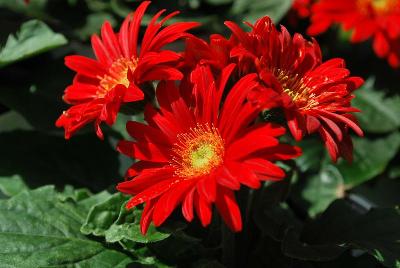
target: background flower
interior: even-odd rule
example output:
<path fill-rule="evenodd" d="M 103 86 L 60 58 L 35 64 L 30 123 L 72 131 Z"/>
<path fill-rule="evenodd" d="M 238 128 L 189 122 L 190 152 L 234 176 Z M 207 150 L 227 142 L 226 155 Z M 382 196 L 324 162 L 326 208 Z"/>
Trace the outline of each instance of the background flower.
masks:
<path fill-rule="evenodd" d="M 245 65 L 239 69 L 257 73 L 265 88 L 254 92 L 250 97 L 254 101 L 267 108 L 271 108 L 271 98 L 281 98 L 275 105 L 283 108 L 288 126 L 294 138 L 299 141 L 307 134 L 318 132 L 323 140 L 334 163 L 340 155 L 351 161 L 352 157 L 352 144 L 347 128 L 353 129 L 361 137 L 363 133 L 351 112 L 358 112 L 359 110 L 351 106 L 352 92 L 363 84 L 363 80 L 358 77 L 349 77 L 350 73 L 345 67 L 343 59 L 333 59 L 323 63 L 320 49 L 316 41 L 308 42 L 300 34 L 296 34 L 292 37 L 282 25 L 280 33 L 272 23 L 269 17 L 263 17 L 252 26 L 251 32 L 245 32 L 232 22 L 225 23 L 241 43 L 231 51 L 231 55 L 239 60 L 239 65 Z"/>
<path fill-rule="evenodd" d="M 373 39 L 373 49 L 378 57 L 387 59 L 392 67 L 396 68 L 400 66 L 400 51 L 398 50 L 400 39 L 400 30 L 398 26 L 400 23 L 400 1 L 396 0 L 383 0 L 379 1 L 373 0 L 340 0 L 336 1 L 322 0 L 315 3 L 312 8 L 311 24 L 307 31 L 311 35 L 317 35 L 324 32 L 333 24 L 339 24 L 347 31 L 352 31 L 351 36 L 351 42 L 362 42 L 371 38 Z"/>

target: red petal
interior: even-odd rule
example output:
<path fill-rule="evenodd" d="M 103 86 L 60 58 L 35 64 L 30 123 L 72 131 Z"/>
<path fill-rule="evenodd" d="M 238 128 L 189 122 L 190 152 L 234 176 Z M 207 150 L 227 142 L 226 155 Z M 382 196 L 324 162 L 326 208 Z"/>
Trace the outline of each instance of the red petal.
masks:
<path fill-rule="evenodd" d="M 300 141 L 303 138 L 304 134 L 303 127 L 301 123 L 301 122 L 305 120 L 303 119 L 301 114 L 297 114 L 296 112 L 288 111 L 285 112 L 288 126 L 292 135 L 295 139 L 296 141 Z"/>
<path fill-rule="evenodd" d="M 320 128 L 320 123 L 318 119 L 315 117 L 311 115 L 306 115 L 306 126 L 308 134 L 311 134 L 318 130 L 319 126 Z"/>
<path fill-rule="evenodd" d="M 178 22 L 180 23 L 175 23 L 168 26 L 161 30 L 152 40 L 148 48 L 149 51 L 159 51 L 162 47 L 179 39 L 182 38 L 189 36 L 186 32 L 187 31 L 200 25 L 200 23 L 194 22 Z"/>
<path fill-rule="evenodd" d="M 168 180 L 174 176 L 174 173 L 172 168 L 168 166 L 157 168 L 151 168 L 147 170 L 142 170 L 140 174 L 133 179 L 118 184 L 117 189 L 122 192 L 128 194 L 135 195 L 147 189 L 156 184 L 165 180 Z"/>
<path fill-rule="evenodd" d="M 379 57 L 383 58 L 383 57 L 387 56 L 390 50 L 390 45 L 387 39 L 388 38 L 385 38 L 384 34 L 380 32 L 377 32 L 374 37 L 373 43 L 373 47 L 375 52 L 378 56 Z"/>
<path fill-rule="evenodd" d="M 106 70 L 103 65 L 98 62 L 98 61 L 82 56 L 76 55 L 72 55 L 74 56 L 66 56 L 65 59 L 65 65 L 71 69 L 77 72 L 86 76 L 91 77 L 98 79 L 99 76 L 103 76 L 106 72 Z"/>
<path fill-rule="evenodd" d="M 346 133 L 343 138 L 342 142 L 340 143 L 339 144 L 339 149 L 340 155 L 344 157 L 349 163 L 351 163 L 353 159 L 353 145 L 351 137 Z"/>
<path fill-rule="evenodd" d="M 342 115 L 326 111 L 322 110 L 318 111 L 318 112 L 323 114 L 328 117 L 332 119 L 335 119 L 341 121 L 353 129 L 358 136 L 363 136 L 363 132 L 359 126 L 354 122 L 346 117 Z"/>
<path fill-rule="evenodd" d="M 168 217 L 178 205 L 184 198 L 189 188 L 192 187 L 195 181 L 191 180 L 181 181 L 179 184 L 174 185 L 174 187 L 160 197 L 155 205 L 153 213 L 153 221 L 156 226 L 160 226 Z"/>
<path fill-rule="evenodd" d="M 135 85 L 135 84 L 131 82 L 123 98 L 123 102 L 127 103 L 128 102 L 133 102 L 137 101 L 142 100 L 144 99 L 144 95 L 140 88 Z"/>
<path fill-rule="evenodd" d="M 228 226 L 233 232 L 237 232 L 242 230 L 242 223 L 240 210 L 235 198 L 234 193 L 230 190 L 223 187 L 218 187 L 218 193 L 216 202 L 216 206 L 223 219 Z"/>
<path fill-rule="evenodd" d="M 216 186 L 215 175 L 211 175 L 204 178 L 199 179 L 199 180 L 197 183 L 197 192 L 211 203 L 212 203 L 215 201 L 216 197 Z"/>
<path fill-rule="evenodd" d="M 122 153 L 133 158 L 155 162 L 168 162 L 170 157 L 170 153 L 168 148 L 159 144 L 147 143 L 140 143 L 128 141 L 122 141 L 119 142 L 117 146 L 117 150 Z"/>
<path fill-rule="evenodd" d="M 244 163 L 249 169 L 266 178 L 262 178 L 264 179 L 271 180 L 281 179 L 285 177 L 285 173 L 281 168 L 269 161 L 264 159 L 258 158 L 255 158 L 247 160 Z"/>
<path fill-rule="evenodd" d="M 120 31 L 118 35 L 119 42 L 121 46 L 122 53 L 125 59 L 126 58 L 131 58 L 129 42 L 129 25 L 132 18 L 133 14 L 128 14 L 124 20 L 121 26 Z"/>
<path fill-rule="evenodd" d="M 216 176 L 216 182 L 222 186 L 226 187 L 233 190 L 239 190 L 240 188 L 240 184 L 238 180 L 236 178 L 230 171 L 226 166 L 223 166 L 219 171 Z"/>
<path fill-rule="evenodd" d="M 88 84 L 75 83 L 72 85 L 67 87 L 64 94 L 63 99 L 66 102 L 70 104 L 78 104 L 86 102 L 90 102 L 90 101 L 98 98 L 97 93 L 98 87 L 94 85 Z"/>
<path fill-rule="evenodd" d="M 326 147 L 331 158 L 333 162 L 336 162 L 338 157 L 339 151 L 337 144 L 331 135 L 325 128 L 321 127 L 319 131 L 322 138 L 324 140 L 325 146 Z"/>
<path fill-rule="evenodd" d="M 230 160 L 236 160 L 244 158 L 258 151 L 266 148 L 275 146 L 279 144 L 279 142 L 276 138 L 266 135 L 262 136 L 260 132 L 266 132 L 262 131 L 253 131 L 248 133 L 241 138 L 237 140 L 230 145 L 229 146 L 226 151 L 226 158 Z"/>
<path fill-rule="evenodd" d="M 194 198 L 195 188 L 193 188 L 186 196 L 183 203 L 182 208 L 182 213 L 185 218 L 188 222 L 190 222 L 192 221 L 194 217 L 193 206 L 193 202 Z"/>
<path fill-rule="evenodd" d="M 111 25 L 107 20 L 103 25 L 101 29 L 101 35 L 103 42 L 105 48 L 106 48 L 110 55 L 113 60 L 121 59 L 122 55 L 122 54 L 120 50 L 119 44 Z"/>
<path fill-rule="evenodd" d="M 149 142 L 155 144 L 162 144 L 166 146 L 171 146 L 171 145 L 168 140 L 161 131 L 148 125 L 143 124 L 135 121 L 128 121 L 126 127 L 127 131 L 131 137 L 133 137 L 136 141 L 145 142 Z"/>
<path fill-rule="evenodd" d="M 146 202 L 159 196 L 167 191 L 177 184 L 181 181 L 175 178 L 170 178 L 172 179 L 162 181 L 150 187 L 136 195 L 128 201 L 127 206 L 126 204 L 127 209 L 129 209 L 138 205 L 139 204 Z M 120 185 L 118 185 L 116 189 L 121 190 Z"/>
<path fill-rule="evenodd" d="M 140 161 L 136 162 L 129 167 L 125 174 L 125 179 L 129 179 L 129 180 L 137 176 L 142 172 L 145 172 L 145 170 L 150 169 L 156 168 L 160 168 L 165 164 L 163 163 L 158 163 L 143 161 Z"/>
<path fill-rule="evenodd" d="M 133 19 L 130 25 L 129 26 L 129 33 L 128 37 L 130 52 L 130 56 L 132 56 L 136 58 L 138 57 L 137 48 L 138 42 L 138 38 L 141 22 L 144 14 L 147 8 L 151 2 L 149 1 L 143 1 L 136 10 L 133 15 Z"/>
<path fill-rule="evenodd" d="M 100 39 L 97 35 L 93 35 L 91 38 L 92 47 L 96 56 L 97 59 L 103 64 L 107 66 L 110 66 L 113 62 L 113 60 L 111 56 Z"/>
<path fill-rule="evenodd" d="M 249 47 L 250 43 L 250 41 L 248 35 L 235 23 L 231 21 L 225 21 L 225 23 L 224 23 L 232 32 L 246 48 Z"/>
<path fill-rule="evenodd" d="M 335 134 L 338 141 L 341 141 L 343 139 L 343 135 L 341 130 L 339 126 L 333 121 L 323 116 L 320 116 L 320 117 L 326 124 L 331 131 Z"/>
<path fill-rule="evenodd" d="M 147 81 L 160 80 L 180 80 L 183 78 L 183 74 L 175 68 L 161 65 L 157 65 L 159 66 L 155 66 L 150 70 L 145 73 L 140 75 L 139 81 L 142 83 Z"/>
<path fill-rule="evenodd" d="M 233 174 L 240 183 L 254 189 L 260 188 L 261 184 L 259 180 L 259 179 L 254 172 L 250 170 L 240 163 L 236 162 L 228 162 L 230 163 L 225 163 L 225 165 L 229 170 L 231 174 Z"/>
<path fill-rule="evenodd" d="M 301 149 L 298 147 L 286 144 L 279 144 L 278 146 L 271 148 L 269 148 L 263 151 L 256 154 L 255 153 L 255 157 L 263 158 L 274 161 L 281 160 L 287 160 L 295 158 L 300 156 L 301 154 Z"/>
<path fill-rule="evenodd" d="M 152 217 L 154 208 L 154 202 L 153 200 L 149 200 L 146 204 L 143 211 L 140 221 L 140 229 L 142 234 L 144 235 L 146 234 L 148 229 L 151 222 Z"/>
<path fill-rule="evenodd" d="M 197 214 L 200 220 L 203 227 L 205 227 L 210 224 L 212 216 L 211 204 L 206 201 L 205 198 L 204 198 L 196 192 L 195 191 L 194 202 L 194 206 Z"/>

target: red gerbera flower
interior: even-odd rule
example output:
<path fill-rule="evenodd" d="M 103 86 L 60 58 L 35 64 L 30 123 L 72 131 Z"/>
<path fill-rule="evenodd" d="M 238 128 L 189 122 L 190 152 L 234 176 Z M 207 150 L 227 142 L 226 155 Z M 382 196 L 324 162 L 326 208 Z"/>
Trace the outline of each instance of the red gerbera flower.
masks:
<path fill-rule="evenodd" d="M 374 38 L 373 47 L 375 52 L 379 57 L 388 59 L 391 67 L 400 67 L 400 51 L 397 49 L 400 45 L 400 0 L 338 0 L 334 1 L 328 0 L 321 0 L 314 4 L 312 8 L 311 24 L 308 30 L 309 35 L 316 35 L 326 31 L 332 24 L 338 23 L 346 30 L 352 30 L 351 42 L 361 42 L 370 38 Z"/>
<path fill-rule="evenodd" d="M 225 22 L 242 44 L 233 49 L 231 55 L 238 58 L 239 65 L 243 65 L 247 73 L 257 72 L 265 87 L 254 90 L 248 97 L 254 101 L 270 105 L 271 97 L 280 96 L 280 100 L 277 104 L 283 108 L 291 132 L 296 140 L 300 140 L 304 135 L 319 132 L 334 162 L 340 154 L 351 162 L 352 156 L 352 143 L 348 133 L 348 128 L 353 129 L 359 136 L 363 134 L 351 112 L 358 112 L 355 108 L 351 107 L 352 91 L 360 87 L 363 81 L 360 77 L 349 77 L 350 73 L 345 67 L 343 59 L 333 59 L 322 63 L 321 51 L 316 41 L 310 42 L 306 40 L 299 34 L 294 34 L 293 39 L 284 27 L 279 32 L 268 17 L 264 17 L 251 26 L 252 32 L 245 32 L 232 22 Z"/>
<path fill-rule="evenodd" d="M 165 82 L 160 84 L 156 92 L 160 109 L 156 110 L 149 105 L 145 111 L 146 124 L 129 121 L 126 128 L 135 141 L 121 141 L 118 146 L 119 151 L 140 161 L 134 164 L 127 173 L 127 178 L 136 177 L 120 184 L 116 187 L 123 193 L 134 195 L 127 205 L 128 210 L 142 203 L 146 203 L 141 220 L 141 229 L 144 234 L 152 220 L 157 227 L 161 225 L 181 202 L 183 216 L 189 221 L 193 220 L 195 211 L 204 227 L 211 222 L 212 206 L 213 202 L 228 226 L 234 231 L 239 231 L 242 227 L 240 211 L 235 200 L 234 191 L 238 190 L 242 184 L 252 188 L 260 187 L 260 181 L 282 179 L 285 175 L 283 170 L 270 161 L 292 159 L 300 154 L 299 148 L 288 145 L 280 144 L 277 137 L 284 134 L 285 129 L 276 125 L 264 123 L 254 123 L 261 109 L 245 100 L 247 93 L 258 86 L 255 74 L 247 75 L 235 84 L 220 107 L 225 85 L 234 67 L 230 65 L 222 71 L 219 81 L 215 81 L 209 67 L 201 66 L 194 70 L 191 77 L 192 88 L 182 88 L 193 93 L 192 102 L 187 103 L 173 82 Z"/>
<path fill-rule="evenodd" d="M 184 56 L 183 68 L 186 68 L 191 71 L 199 64 L 205 64 L 211 67 L 213 70 L 220 71 L 230 63 L 230 50 L 235 44 L 234 40 L 228 40 L 224 37 L 218 34 L 212 34 L 209 39 L 210 39 L 209 43 L 197 37 L 192 36 L 186 40 L 186 46 Z"/>
<path fill-rule="evenodd" d="M 101 30 L 101 39 L 96 35 L 92 36 L 92 46 L 97 60 L 77 55 L 66 57 L 65 62 L 68 67 L 77 72 L 72 85 L 67 88 L 63 97 L 66 102 L 74 105 L 68 111 L 64 112 L 56 122 L 56 126 L 65 128 L 65 135 L 67 139 L 79 129 L 88 123 L 94 121 L 97 135 L 102 139 L 103 135 L 99 123 L 104 122 L 110 125 L 114 123 L 118 112 L 122 103 L 131 102 L 142 100 L 144 96 L 139 87 L 144 82 L 156 80 L 178 80 L 182 78 L 182 74 L 174 68 L 174 64 L 182 57 L 178 54 L 168 50 L 160 50 L 166 45 L 180 38 L 190 36 L 186 31 L 198 25 L 198 23 L 190 22 L 175 23 L 162 29 L 161 28 L 166 21 L 176 15 L 178 12 L 171 13 L 159 22 L 156 22 L 165 10 L 158 12 L 149 23 L 143 37 L 140 52 L 138 48 L 138 37 L 142 18 L 146 9 L 151 2 L 143 1 L 133 15 L 128 15 L 124 21 L 118 34 L 114 33 L 109 22 L 105 22 Z"/>

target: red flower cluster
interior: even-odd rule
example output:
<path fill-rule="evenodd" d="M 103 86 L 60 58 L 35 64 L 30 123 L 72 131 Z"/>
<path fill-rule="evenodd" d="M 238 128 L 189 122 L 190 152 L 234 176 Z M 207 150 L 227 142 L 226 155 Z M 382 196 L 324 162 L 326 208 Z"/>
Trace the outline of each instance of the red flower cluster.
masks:
<path fill-rule="evenodd" d="M 83 56 L 74 55 L 66 57 L 65 64 L 71 69 L 77 72 L 73 84 L 66 89 L 63 99 L 68 103 L 73 105 L 70 109 L 64 112 L 57 121 L 56 126 L 65 128 L 65 135 L 67 139 L 79 129 L 90 122 L 94 122 L 97 135 L 102 138 L 103 134 L 100 128 L 100 123 L 105 122 L 109 125 L 113 124 L 122 103 L 139 101 L 145 97 L 139 86 L 147 81 L 162 80 L 178 80 L 182 79 L 182 74 L 174 67 L 177 61 L 181 60 L 181 56 L 175 52 L 168 50 L 160 50 L 165 46 L 178 39 L 190 36 L 186 31 L 197 26 L 196 22 L 176 23 L 161 29 L 165 22 L 175 16 L 178 12 L 171 13 L 159 22 L 156 22 L 166 10 L 159 11 L 149 23 L 142 39 L 142 47 L 138 50 L 138 37 L 142 18 L 146 9 L 151 2 L 145 0 L 137 9 L 135 13 L 127 16 L 122 25 L 119 33 L 114 33 L 108 21 L 103 25 L 101 31 L 101 39 L 96 35 L 92 36 L 92 45 L 97 61 Z"/>
<path fill-rule="evenodd" d="M 390 65 L 395 68 L 400 67 L 400 0 L 337 0 L 333 1 L 329 0 L 320 0 L 312 6 L 311 24 L 308 30 L 308 34 L 315 35 L 325 32 L 332 24 L 340 24 L 346 30 L 352 30 L 351 41 L 355 43 L 364 41 L 373 37 L 373 48 L 378 57 L 387 59 Z"/>
<path fill-rule="evenodd" d="M 228 226 L 235 232 L 243 228 L 240 213 L 234 194 L 242 185 L 255 189 L 259 188 L 263 181 L 284 179 L 285 172 L 273 162 L 293 159 L 301 154 L 299 147 L 281 143 L 279 138 L 285 134 L 285 127 L 261 120 L 259 115 L 264 109 L 277 108 L 282 110 L 293 137 L 298 140 L 309 134 L 319 132 L 334 162 L 340 155 L 351 161 L 352 155 L 352 144 L 348 129 L 363 135 L 351 113 L 359 111 L 351 106 L 352 92 L 364 82 L 361 78 L 351 77 L 342 59 L 333 59 L 323 63 L 320 48 L 314 39 L 311 43 L 297 33 L 292 37 L 284 27 L 279 32 L 268 17 L 260 18 L 247 33 L 231 21 L 225 23 L 233 33 L 229 40 L 220 35 L 211 35 L 209 43 L 185 32 L 194 27 L 197 23 L 177 23 L 160 30 L 164 22 L 177 13 L 173 13 L 157 23 L 162 11 L 153 18 L 145 32 L 139 53 L 137 49 L 138 32 L 141 19 L 149 2 L 143 2 L 133 16 L 129 16 L 124 22 L 119 33 L 115 34 L 107 22 L 102 28 L 102 40 L 94 35 L 92 42 L 98 61 L 76 55 L 66 58 L 66 65 L 77 72 L 73 83 L 66 91 L 64 99 L 74 105 L 60 117 L 56 124 L 65 128 L 67 138 L 85 124 L 94 120 L 98 136 L 103 137 L 99 125 L 103 121 L 110 125 L 114 122 L 121 104 L 144 99 L 140 87 L 144 82 L 157 81 L 156 102 L 147 103 L 144 113 L 145 123 L 127 122 L 127 129 L 134 141 L 120 141 L 117 148 L 120 152 L 138 160 L 126 172 L 126 180 L 117 186 L 119 191 L 133 196 L 127 205 L 128 209 L 145 204 L 141 220 L 141 230 L 145 234 L 151 222 L 159 227 L 179 205 L 182 209 L 182 213 L 186 220 L 193 221 L 195 213 L 204 227 L 210 223 L 214 204 Z M 180 54 L 160 48 L 180 38 L 186 38 L 186 49 Z"/>
<path fill-rule="evenodd" d="M 352 128 L 358 135 L 363 136 L 362 130 L 358 126 L 352 113 L 359 111 L 351 106 L 352 92 L 363 84 L 363 80 L 358 77 L 349 77 L 350 73 L 345 67 L 343 59 L 332 59 L 323 63 L 320 48 L 314 39 L 311 43 L 305 39 L 299 34 L 295 34 L 292 38 L 283 26 L 279 32 L 268 17 L 264 17 L 251 26 L 251 32 L 245 32 L 233 22 L 225 22 L 240 43 L 231 52 L 231 56 L 237 59 L 238 65 L 242 73 L 256 72 L 262 83 L 263 87 L 253 91 L 248 98 L 267 108 L 278 106 L 282 108 L 286 117 L 288 126 L 294 138 L 299 141 L 307 134 L 318 132 L 321 136 L 333 161 L 337 160 L 338 156 L 344 156 L 348 161 L 352 161 L 352 143 L 347 129 Z"/>
<path fill-rule="evenodd" d="M 134 179 L 121 183 L 117 187 L 121 192 L 134 195 L 126 207 L 131 208 L 141 203 L 146 203 L 141 222 L 142 232 L 145 233 L 151 221 L 157 226 L 161 225 L 177 206 L 182 202 L 182 214 L 189 221 L 193 221 L 194 210 L 204 227 L 211 222 L 212 204 L 214 203 L 228 226 L 234 231 L 239 231 L 242 227 L 240 212 L 232 191 L 238 190 L 242 184 L 251 188 L 261 187 L 260 181 L 282 179 L 286 173 L 270 161 L 290 159 L 299 156 L 299 149 L 289 145 L 280 144 L 277 138 L 285 133 L 285 129 L 277 125 L 266 123 L 255 123 L 261 108 L 246 101 L 247 94 L 259 86 L 255 74 L 250 74 L 240 79 L 232 88 L 222 104 L 223 93 L 234 66 L 229 65 L 221 71 L 221 75 L 216 82 L 208 67 L 200 66 L 191 73 L 191 87 L 178 88 L 172 83 L 160 83 L 157 89 L 157 99 L 160 105 L 159 109 L 148 106 L 144 113 L 147 124 L 132 122 L 127 123 L 127 129 L 135 141 L 121 141 L 118 146 L 119 151 L 140 160 L 128 170 L 127 177 L 137 176 Z M 189 91 L 192 95 L 192 99 L 185 99 L 181 91 Z"/>

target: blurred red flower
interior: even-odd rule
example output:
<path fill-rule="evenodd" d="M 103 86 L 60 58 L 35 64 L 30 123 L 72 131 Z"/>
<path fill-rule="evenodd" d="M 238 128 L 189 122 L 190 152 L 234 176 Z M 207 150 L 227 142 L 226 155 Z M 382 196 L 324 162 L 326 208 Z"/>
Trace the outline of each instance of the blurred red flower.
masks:
<path fill-rule="evenodd" d="M 175 23 L 161 29 L 164 23 L 179 12 L 174 12 L 168 15 L 158 23 L 157 21 L 166 10 L 159 11 L 149 23 L 144 34 L 139 52 L 138 45 L 138 37 L 142 18 L 146 9 L 151 2 L 143 1 L 134 14 L 128 15 L 121 26 L 119 33 L 114 33 L 109 22 L 105 22 L 101 29 L 101 39 L 96 35 L 92 36 L 92 46 L 97 60 L 77 55 L 65 57 L 65 64 L 71 69 L 77 72 L 72 85 L 65 90 L 64 100 L 73 106 L 62 114 L 56 123 L 56 127 L 65 127 L 65 138 L 69 138 L 79 129 L 90 122 L 94 122 L 97 136 L 103 139 L 103 134 L 100 128 L 100 123 L 104 122 L 110 125 L 114 123 L 118 112 L 122 103 L 138 101 L 144 98 L 143 93 L 139 87 L 143 82 L 158 80 L 180 80 L 183 76 L 175 67 L 177 61 L 182 59 L 179 54 L 169 50 L 160 50 L 166 45 L 180 38 L 190 36 L 186 31 L 198 25 L 198 23 L 190 22 Z"/>
<path fill-rule="evenodd" d="M 291 11 L 295 12 L 299 18 L 307 18 L 310 14 L 310 10 L 313 0 L 294 0 L 293 5 L 292 3 Z"/>
<path fill-rule="evenodd" d="M 214 80 L 210 67 L 200 66 L 191 73 L 191 88 L 177 88 L 173 82 L 161 82 L 156 92 L 160 110 L 148 106 L 145 111 L 146 124 L 128 121 L 127 130 L 136 141 L 121 141 L 118 146 L 119 151 L 129 156 L 140 160 L 129 169 L 126 175 L 128 179 L 133 178 L 117 185 L 118 191 L 135 196 L 127 203 L 128 210 L 142 203 L 146 203 L 141 220 L 141 231 L 145 234 L 152 220 L 157 227 L 161 225 L 179 204 L 182 204 L 182 213 L 188 222 L 193 220 L 195 211 L 204 227 L 211 222 L 212 206 L 214 202 L 221 216 L 232 231 L 239 231 L 242 227 L 240 211 L 235 199 L 234 191 L 238 190 L 242 184 L 252 188 L 260 188 L 260 181 L 283 179 L 285 172 L 272 161 L 291 159 L 300 155 L 300 150 L 296 147 L 279 143 L 277 138 L 285 133 L 285 128 L 269 123 L 255 122 L 260 110 L 260 106 L 256 106 L 246 100 L 247 93 L 259 86 L 255 74 L 246 75 L 231 88 L 222 105 L 222 98 L 225 86 L 234 67 L 233 63 L 222 70 L 218 80 Z M 186 99 L 181 95 L 181 91 L 191 91 L 192 98 Z"/>
<path fill-rule="evenodd" d="M 312 6 L 311 24 L 308 30 L 308 34 L 315 35 L 325 32 L 332 24 L 340 24 L 346 30 L 352 30 L 351 42 L 361 42 L 373 37 L 373 48 L 378 57 L 387 59 L 390 65 L 395 68 L 400 67 L 400 0 L 337 0 L 333 1 L 329 0 L 320 0 Z"/>
<path fill-rule="evenodd" d="M 352 142 L 347 129 L 352 128 L 359 136 L 364 135 L 351 113 L 359 111 L 351 106 L 352 92 L 363 84 L 363 80 L 358 77 L 349 77 L 350 73 L 345 67 L 343 59 L 332 59 L 323 63 L 320 48 L 314 39 L 311 43 L 304 39 L 300 34 L 296 34 L 292 37 L 284 27 L 279 32 L 272 23 L 269 17 L 264 17 L 251 26 L 251 32 L 245 32 L 233 22 L 225 22 L 240 42 L 238 46 L 232 49 L 231 56 L 237 58 L 239 68 L 245 73 L 257 73 L 264 86 L 257 88 L 250 93 L 249 99 L 267 108 L 279 106 L 283 108 L 288 124 L 289 129 L 296 140 L 301 140 L 304 135 L 319 132 L 333 161 L 337 160 L 338 156 L 342 156 L 348 160 L 352 161 Z"/>
<path fill-rule="evenodd" d="M 293 27 L 297 27 L 301 19 L 304 19 L 309 17 L 311 13 L 311 9 L 312 3 L 316 1 L 314 0 L 294 0 L 290 9 L 287 15 L 287 21 L 289 25 Z"/>

